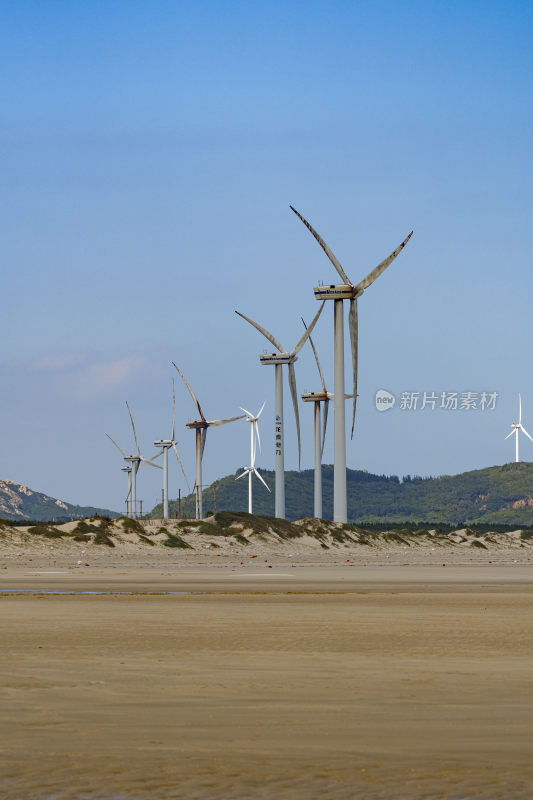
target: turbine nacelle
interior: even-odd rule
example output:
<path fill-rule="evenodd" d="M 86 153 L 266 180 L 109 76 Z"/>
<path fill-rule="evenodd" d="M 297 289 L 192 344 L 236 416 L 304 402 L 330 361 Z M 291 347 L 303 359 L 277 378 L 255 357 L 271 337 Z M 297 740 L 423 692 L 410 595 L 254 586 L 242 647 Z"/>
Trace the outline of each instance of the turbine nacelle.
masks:
<path fill-rule="evenodd" d="M 303 402 L 322 402 L 326 401 L 330 399 L 329 393 L 325 392 L 305 392 L 301 394 L 301 398 Z"/>
<path fill-rule="evenodd" d="M 260 357 L 260 363 L 263 365 L 282 365 L 293 364 L 297 360 L 297 356 L 293 355 L 289 353 L 282 353 L 276 353 L 262 354 Z"/>
<path fill-rule="evenodd" d="M 198 420 L 200 421 L 187 421 L 185 425 L 187 429 L 206 429 L 209 427 L 209 423 L 207 421 L 203 420 Z"/>
<path fill-rule="evenodd" d="M 349 284 L 341 284 L 333 285 L 321 285 L 314 288 L 314 294 L 316 299 L 320 301 L 327 300 L 350 300 L 360 296 L 363 294 L 363 290 L 357 290 L 357 288 Z"/>

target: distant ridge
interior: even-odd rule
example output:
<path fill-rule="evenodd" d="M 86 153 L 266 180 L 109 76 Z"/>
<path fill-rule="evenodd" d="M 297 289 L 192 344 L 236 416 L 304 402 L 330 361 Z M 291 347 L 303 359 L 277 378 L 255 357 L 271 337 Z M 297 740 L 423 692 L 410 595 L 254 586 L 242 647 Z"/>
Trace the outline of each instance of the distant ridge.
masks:
<path fill-rule="evenodd" d="M 400 522 L 485 523 L 508 525 L 533 525 L 533 464 L 525 462 L 513 463 L 433 479 L 406 475 L 402 480 L 396 476 L 377 475 L 359 470 L 347 470 L 348 496 L 348 520 L 355 523 L 372 522 Z M 313 470 L 286 471 L 286 510 L 289 521 L 313 515 Z M 216 487 L 216 510 L 247 511 L 247 483 L 235 480 L 236 474 L 219 479 L 202 493 L 205 512 L 214 510 L 215 487 Z M 322 473 L 324 518 L 332 519 L 333 479 L 333 466 L 324 464 Z M 254 487 L 254 513 L 262 515 L 274 515 L 273 497 L 258 482 Z M 194 515 L 194 497 L 191 493 L 181 501 L 182 514 Z M 265 470 L 259 470 L 273 493 L 274 485 L 274 472 Z M 161 518 L 160 504 L 147 517 Z M 177 512 L 177 502 L 171 501 L 170 505 L 172 516 Z"/>
<path fill-rule="evenodd" d="M 0 480 L 0 518 L 7 520 L 30 520 L 34 521 L 43 520 L 67 521 L 73 518 L 90 517 L 97 515 L 102 516 L 119 517 L 118 513 L 108 510 L 90 506 L 84 507 L 67 503 L 30 489 L 26 486 L 7 479 Z"/>

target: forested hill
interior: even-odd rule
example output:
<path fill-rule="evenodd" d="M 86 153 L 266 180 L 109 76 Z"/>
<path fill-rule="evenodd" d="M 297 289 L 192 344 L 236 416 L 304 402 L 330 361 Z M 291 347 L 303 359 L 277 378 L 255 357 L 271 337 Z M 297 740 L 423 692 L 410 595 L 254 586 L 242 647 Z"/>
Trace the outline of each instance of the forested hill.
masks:
<path fill-rule="evenodd" d="M 444 476 L 436 478 L 404 477 L 377 475 L 363 471 L 347 470 L 348 498 L 348 520 L 354 522 L 386 522 L 419 521 L 456 523 L 468 522 L 533 525 L 533 463 L 510 463 L 451 476 Z M 236 475 L 230 475 L 218 480 L 203 492 L 204 512 L 213 511 L 216 486 L 216 510 L 247 511 L 248 487 L 247 478 L 236 480 Z M 286 472 L 286 503 L 287 519 L 292 520 L 313 515 L 313 469 L 300 472 L 292 471 Z M 256 479 L 253 488 L 254 514 L 274 515 L 274 472 L 260 471 L 272 491 L 271 495 Z M 333 512 L 333 465 L 324 465 L 322 469 L 323 489 L 323 517 L 331 520 Z M 181 503 L 181 513 L 194 516 L 194 497 L 191 493 Z M 162 513 L 160 504 L 148 516 L 159 519 Z M 170 503 L 173 516 L 177 511 L 177 502 Z"/>

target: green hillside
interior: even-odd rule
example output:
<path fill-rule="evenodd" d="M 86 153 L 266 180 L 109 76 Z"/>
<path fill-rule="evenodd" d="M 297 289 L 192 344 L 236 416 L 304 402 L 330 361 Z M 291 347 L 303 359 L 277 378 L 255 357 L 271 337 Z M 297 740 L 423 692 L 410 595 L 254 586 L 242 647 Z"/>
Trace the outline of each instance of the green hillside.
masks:
<path fill-rule="evenodd" d="M 421 521 L 451 523 L 488 523 L 533 525 L 533 463 L 510 463 L 456 475 L 433 478 L 381 476 L 362 471 L 347 470 L 348 498 L 348 519 L 352 522 L 384 522 Z M 246 511 L 248 496 L 247 479 L 235 480 L 235 474 L 219 479 L 203 491 L 204 513 L 214 510 L 214 487 L 216 487 L 216 510 Z M 286 472 L 286 503 L 287 519 L 292 520 L 313 515 L 313 470 Z M 271 470 L 260 472 L 271 489 L 271 495 L 258 481 L 254 481 L 254 514 L 273 516 L 274 512 L 274 474 Z M 323 517 L 331 520 L 333 511 L 333 465 L 324 465 L 322 470 L 323 488 Z M 194 497 L 192 493 L 181 501 L 181 516 L 194 516 Z M 161 518 L 162 510 L 160 503 L 147 517 Z M 172 517 L 178 512 L 176 501 L 170 503 Z"/>

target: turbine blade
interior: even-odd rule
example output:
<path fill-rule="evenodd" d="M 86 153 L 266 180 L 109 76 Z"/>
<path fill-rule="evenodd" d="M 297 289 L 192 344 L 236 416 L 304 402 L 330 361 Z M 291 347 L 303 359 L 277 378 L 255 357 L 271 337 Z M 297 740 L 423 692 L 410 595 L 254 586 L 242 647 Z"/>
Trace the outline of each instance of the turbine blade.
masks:
<path fill-rule="evenodd" d="M 181 376 L 192 397 L 192 398 L 196 405 L 200 414 L 202 421 L 206 421 L 203 412 L 197 399 L 195 395 L 180 369 L 177 366 L 173 361 L 172 363 L 175 368 Z"/>
<path fill-rule="evenodd" d="M 413 233 L 413 231 L 411 231 L 404 241 L 386 258 L 376 267 L 360 282 L 355 287 L 356 292 L 361 293 L 373 283 L 392 262 L 406 245 Z"/>
<path fill-rule="evenodd" d="M 525 435 L 532 441 L 533 441 L 533 439 L 523 426 L 520 423 L 520 428 Z"/>
<path fill-rule="evenodd" d="M 208 428 L 204 428 L 201 432 L 200 454 L 200 463 L 202 460 L 205 447 L 207 432 Z M 201 487 L 200 490 L 201 492 Z"/>
<path fill-rule="evenodd" d="M 296 214 L 311 233 L 320 245 L 346 285 L 352 285 L 351 282 L 344 271 L 339 261 L 324 241 L 305 218 L 291 205 L 290 208 Z"/>
<path fill-rule="evenodd" d="M 172 379 L 172 422 L 171 441 L 175 442 L 174 441 L 175 437 L 175 386 L 174 379 Z"/>
<path fill-rule="evenodd" d="M 137 455 L 140 455 L 140 450 L 136 432 L 132 415 L 131 411 L 127 402 L 126 403 L 126 404 L 130 418 L 133 430 L 136 445 L 137 449 Z"/>
<path fill-rule="evenodd" d="M 515 432 L 515 430 L 512 430 L 505 438 L 504 440 L 506 440 L 512 436 Z"/>
<path fill-rule="evenodd" d="M 298 464 L 300 470 L 301 454 L 300 425 L 299 418 L 299 414 L 297 398 L 297 391 L 295 373 L 294 363 L 289 363 L 288 367 L 289 369 L 289 384 L 292 397 L 296 423 L 298 448 Z"/>
<path fill-rule="evenodd" d="M 259 411 L 256 415 L 256 419 L 258 419 L 261 415 L 264 409 L 266 404 L 266 400 L 265 400 L 262 405 Z"/>
<path fill-rule="evenodd" d="M 325 301 L 322 301 L 319 309 L 308 328 L 307 327 L 304 334 L 298 342 L 294 349 L 292 350 L 291 355 L 296 355 L 303 346 L 310 335 L 325 305 Z"/>
<path fill-rule="evenodd" d="M 270 488 L 268 486 L 258 471 L 254 467 L 253 471 L 255 474 L 263 484 L 268 491 L 271 492 Z"/>
<path fill-rule="evenodd" d="M 247 469 L 245 469 L 244 472 L 239 475 L 234 479 L 237 480 L 238 480 L 247 475 L 248 475 L 249 470 Z"/>
<path fill-rule="evenodd" d="M 156 464 L 150 459 L 146 459 L 148 458 L 141 457 L 141 462 L 140 466 L 142 466 L 145 464 L 147 464 L 154 467 L 159 469 L 163 469 L 164 468 L 160 465 Z"/>
<path fill-rule="evenodd" d="M 109 435 L 108 433 L 104 434 L 108 437 L 121 453 L 124 457 L 125 458 L 127 457 L 125 452 L 122 449 Z"/>
<path fill-rule="evenodd" d="M 208 421 L 207 425 L 212 426 L 217 426 L 232 422 L 241 419 L 245 418 L 245 415 L 240 415 L 234 417 L 216 420 L 212 421 Z"/>
<path fill-rule="evenodd" d="M 245 315 L 240 312 L 236 311 L 235 313 L 247 321 L 261 333 L 277 348 L 279 352 L 286 352 L 284 348 L 276 338 L 265 329 Z"/>
<path fill-rule="evenodd" d="M 327 389 L 321 368 L 316 349 L 311 336 L 309 336 L 309 341 L 311 345 L 313 351 L 317 366 L 324 393 L 327 393 Z M 301 318 L 305 329 L 307 330 L 307 326 L 303 318 Z"/>
<path fill-rule="evenodd" d="M 357 397 L 358 346 L 358 325 L 357 298 L 350 299 L 349 319 L 349 330 L 351 346 L 353 378 L 353 408 L 352 419 L 351 438 L 353 438 L 355 420 Z"/>
<path fill-rule="evenodd" d="M 190 485 L 182 462 L 175 442 L 172 446 L 174 451 L 178 462 L 180 466 L 190 492 Z"/>
<path fill-rule="evenodd" d="M 325 441 L 327 424 L 329 405 L 329 400 L 327 399 L 324 403 L 323 423 L 322 428 L 322 435 L 321 450 L 320 454 L 322 459 Z"/>
<path fill-rule="evenodd" d="M 246 409 L 242 407 L 238 407 L 242 410 L 251 418 L 253 418 L 253 414 Z"/>
<path fill-rule="evenodd" d="M 261 443 L 258 425 L 257 421 L 255 424 L 255 431 L 259 448 L 259 452 L 261 452 Z"/>

